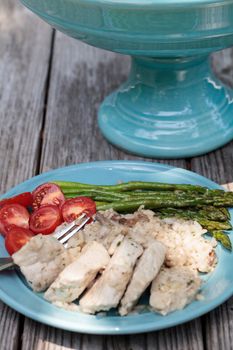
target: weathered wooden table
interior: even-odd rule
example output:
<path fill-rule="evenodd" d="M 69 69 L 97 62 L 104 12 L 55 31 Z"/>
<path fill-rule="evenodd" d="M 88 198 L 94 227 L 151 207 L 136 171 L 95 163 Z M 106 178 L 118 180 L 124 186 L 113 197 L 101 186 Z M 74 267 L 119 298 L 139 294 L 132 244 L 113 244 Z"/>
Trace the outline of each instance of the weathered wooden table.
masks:
<path fill-rule="evenodd" d="M 1 193 L 24 180 L 47 170 L 75 163 L 108 159 L 140 159 L 137 157 L 126 154 L 107 143 L 101 135 L 97 126 L 96 112 L 99 104 L 106 95 L 115 88 L 125 79 L 129 66 L 128 58 L 91 47 L 54 32 L 51 28 L 31 14 L 14 0 L 2 0 L 0 4 L 0 160 L 1 181 L 0 188 Z M 127 336 L 100 336 L 84 335 L 60 330 L 40 324 L 24 317 L 0 302 L 0 350 L 13 350 L 17 349 L 30 350 L 79 349 L 86 350 L 109 349 L 130 350 L 163 349 L 172 350 L 233 349 L 233 298 L 223 305 L 207 315 L 186 324 L 166 330 L 147 334 Z M 202 157 L 183 160 L 165 161 L 170 164 L 195 171 L 221 184 L 233 182 L 233 142 L 223 148 Z M 233 85 L 233 51 L 229 49 L 214 56 L 213 64 L 218 74 L 228 83 Z"/>

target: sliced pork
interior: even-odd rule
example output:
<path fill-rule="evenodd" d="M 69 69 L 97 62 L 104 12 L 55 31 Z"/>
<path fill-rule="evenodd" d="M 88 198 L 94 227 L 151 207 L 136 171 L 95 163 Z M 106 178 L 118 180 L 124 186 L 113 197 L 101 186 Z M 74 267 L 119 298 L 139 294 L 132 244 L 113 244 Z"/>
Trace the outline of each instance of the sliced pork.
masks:
<path fill-rule="evenodd" d="M 138 300 L 143 293 L 150 284 L 158 274 L 163 263 L 165 259 L 166 248 L 161 242 L 155 241 L 147 248 L 146 248 L 143 254 L 140 258 L 137 264 L 130 282 L 125 293 L 124 297 L 122 298 L 119 310 L 120 315 L 123 316 L 128 314 L 136 304 Z"/>
<path fill-rule="evenodd" d="M 55 238 L 51 236 L 39 235 L 35 236 L 25 245 L 17 252 L 12 256 L 14 261 L 20 268 L 27 281 L 31 287 L 34 291 L 39 292 L 46 290 L 57 277 L 62 270 L 71 262 L 71 257 L 69 253 L 65 249 L 63 245 Z"/>
<path fill-rule="evenodd" d="M 81 294 L 95 278 L 98 272 L 106 267 L 110 259 L 109 255 L 107 251 L 102 244 L 95 242 L 89 242 L 83 249 L 77 259 L 70 264 L 61 272 L 57 278 L 49 288 L 44 295 L 46 299 L 52 302 L 71 302 L 78 298 Z"/>
<path fill-rule="evenodd" d="M 195 299 L 201 285 L 201 280 L 197 273 L 193 271 L 186 267 L 181 267 L 176 267 L 167 268 L 163 267 L 158 275 L 152 283 L 150 299 L 149 303 L 153 310 L 163 315 L 165 315 L 173 311 L 182 309 L 188 304 Z"/>
<path fill-rule="evenodd" d="M 116 249 L 106 269 L 101 276 L 80 301 L 80 307 L 82 312 L 93 314 L 102 310 L 108 310 L 112 308 L 117 307 L 132 276 L 134 267 L 138 258 L 143 254 L 143 247 L 130 239 L 124 238 L 123 240 Z"/>

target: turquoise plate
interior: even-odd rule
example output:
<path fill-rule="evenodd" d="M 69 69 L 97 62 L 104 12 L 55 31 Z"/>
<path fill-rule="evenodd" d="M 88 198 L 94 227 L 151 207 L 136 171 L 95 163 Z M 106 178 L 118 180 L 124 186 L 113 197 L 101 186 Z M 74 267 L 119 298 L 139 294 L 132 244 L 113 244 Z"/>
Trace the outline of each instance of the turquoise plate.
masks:
<path fill-rule="evenodd" d="M 136 333 L 152 331 L 170 327 L 188 321 L 206 313 L 218 306 L 230 297 L 233 293 L 233 275 L 232 271 L 233 257 L 233 253 L 230 253 L 218 246 L 217 253 L 219 262 L 214 272 L 206 276 L 203 285 L 202 292 L 205 300 L 195 301 L 182 310 L 174 312 L 166 316 L 162 316 L 148 311 L 141 314 L 124 317 L 114 316 L 91 316 L 64 310 L 56 307 L 44 300 L 42 294 L 32 292 L 27 286 L 19 274 L 13 271 L 8 271 L 0 274 L 0 296 L 1 300 L 17 311 L 32 319 L 49 325 L 67 330 L 95 334 L 117 334 Z M 111 161 L 90 163 L 71 166 L 55 170 L 35 177 L 17 186 L 4 195 L 4 197 L 12 196 L 19 193 L 33 189 L 40 184 L 48 181 L 59 180 L 79 181 L 96 184 L 114 184 L 119 181 L 139 180 L 197 184 L 211 188 L 220 188 L 217 184 L 199 175 L 185 170 L 164 165 L 146 162 Z M 0 256 L 7 256 L 7 252 L 5 251 L 3 239 L 1 237 L 0 244 Z"/>

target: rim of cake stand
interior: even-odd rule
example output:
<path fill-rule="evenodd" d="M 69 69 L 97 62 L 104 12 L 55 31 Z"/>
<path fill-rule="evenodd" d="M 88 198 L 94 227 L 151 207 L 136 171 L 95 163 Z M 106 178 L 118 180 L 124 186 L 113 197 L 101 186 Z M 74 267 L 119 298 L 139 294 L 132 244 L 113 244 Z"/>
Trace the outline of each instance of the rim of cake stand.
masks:
<path fill-rule="evenodd" d="M 166 8 L 167 6 L 188 8 L 204 6 L 204 7 L 228 5 L 233 4 L 233 0 L 76 0 L 74 1 L 80 2 L 93 3 L 98 4 L 113 5 L 122 4 L 120 5 L 132 6 L 136 5 L 137 6 L 146 6 Z"/>

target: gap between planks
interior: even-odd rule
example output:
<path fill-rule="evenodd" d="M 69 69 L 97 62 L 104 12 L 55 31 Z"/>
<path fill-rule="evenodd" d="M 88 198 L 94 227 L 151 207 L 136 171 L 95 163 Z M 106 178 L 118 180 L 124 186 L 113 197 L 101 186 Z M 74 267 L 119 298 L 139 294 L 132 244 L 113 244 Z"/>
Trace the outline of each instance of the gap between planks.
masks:
<path fill-rule="evenodd" d="M 47 111 L 47 107 L 49 96 L 49 91 L 51 76 L 51 71 L 53 58 L 54 46 L 56 32 L 53 28 L 52 34 L 51 41 L 50 55 L 48 64 L 47 79 L 46 77 L 44 100 L 43 116 L 41 126 L 40 136 L 38 150 L 38 156 L 36 170 L 36 175 L 40 174 L 41 158 L 43 143 L 43 139 L 45 124 L 46 115 Z"/>

